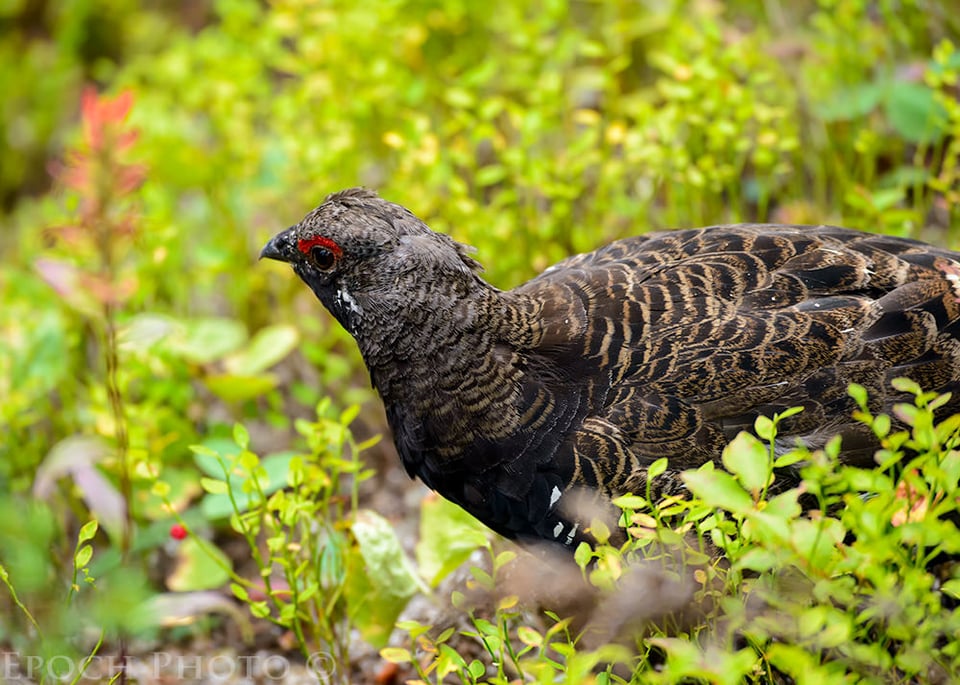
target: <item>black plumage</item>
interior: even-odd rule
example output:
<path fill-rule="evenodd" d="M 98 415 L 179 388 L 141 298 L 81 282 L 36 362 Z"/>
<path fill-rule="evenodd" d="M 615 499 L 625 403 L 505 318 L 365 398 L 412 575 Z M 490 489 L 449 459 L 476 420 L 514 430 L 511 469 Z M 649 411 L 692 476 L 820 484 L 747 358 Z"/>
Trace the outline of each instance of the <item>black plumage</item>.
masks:
<path fill-rule="evenodd" d="M 960 254 L 915 241 L 827 226 L 748 224 L 649 234 L 617 241 L 590 253 L 573 256 L 511 291 L 501 291 L 484 282 L 470 249 L 430 229 L 406 209 L 362 188 L 332 194 L 303 220 L 270 240 L 261 256 L 289 262 L 325 306 L 355 338 L 386 409 L 396 445 L 407 471 L 508 538 L 551 540 L 570 547 L 588 539 L 586 514 L 568 505 L 582 491 L 605 506 L 613 495 L 646 491 L 646 468 L 659 457 L 669 457 L 668 472 L 652 484 L 658 497 L 680 489 L 679 472 L 719 458 L 723 448 L 739 431 L 751 428 L 755 418 L 801 405 L 805 410 L 780 425 L 784 447 L 800 441 L 815 449 L 836 433 L 843 436 L 842 460 L 869 465 L 876 445 L 870 433 L 852 420 L 848 383 L 864 384 L 878 412 L 903 399 L 889 385 L 892 378 L 905 375 L 929 390 L 956 391 L 960 374 Z M 956 393 L 944 412 L 957 409 L 960 393 Z"/>

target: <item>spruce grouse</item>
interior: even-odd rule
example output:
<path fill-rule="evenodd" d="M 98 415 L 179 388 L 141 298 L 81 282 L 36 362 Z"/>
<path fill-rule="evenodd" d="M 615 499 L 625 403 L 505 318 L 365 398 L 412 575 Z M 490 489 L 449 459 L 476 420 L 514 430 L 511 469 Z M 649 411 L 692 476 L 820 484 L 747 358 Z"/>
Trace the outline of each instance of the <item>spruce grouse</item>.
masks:
<path fill-rule="evenodd" d="M 668 472 L 651 483 L 658 496 L 680 489 L 679 472 L 719 458 L 723 448 L 739 431 L 752 428 L 755 418 L 800 405 L 804 410 L 779 427 L 784 449 L 799 440 L 816 449 L 834 434 L 843 435 L 842 460 L 869 465 L 876 446 L 869 433 L 852 420 L 848 383 L 865 385 L 877 411 L 903 399 L 889 382 L 904 375 L 929 390 L 954 391 L 950 412 L 960 407 L 960 254 L 915 241 L 827 226 L 744 224 L 655 233 L 619 240 L 590 253 L 570 257 L 513 290 L 501 291 L 485 282 L 469 248 L 431 230 L 407 209 L 362 188 L 334 193 L 296 225 L 274 236 L 260 256 L 287 262 L 358 343 L 375 388 L 383 399 L 394 440 L 406 470 L 501 534 L 524 541 L 541 539 L 572 547 L 590 538 L 587 517 L 569 505 L 584 490 L 603 503 L 618 494 L 646 492 L 646 467 L 661 456 L 669 459 Z M 777 481 L 790 484 L 789 472 Z"/>

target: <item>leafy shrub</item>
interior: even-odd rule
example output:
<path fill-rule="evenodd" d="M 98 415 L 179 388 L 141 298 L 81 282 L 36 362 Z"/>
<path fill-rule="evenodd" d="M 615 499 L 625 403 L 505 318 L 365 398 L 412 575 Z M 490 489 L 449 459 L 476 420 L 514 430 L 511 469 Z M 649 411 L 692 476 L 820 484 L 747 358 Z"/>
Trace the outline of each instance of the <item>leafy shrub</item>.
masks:
<path fill-rule="evenodd" d="M 142 572 L 167 543 L 173 510 L 195 534 L 179 546 L 174 588 L 185 593 L 233 578 L 256 611 L 288 626 L 316 619 L 303 637 L 337 645 L 352 620 L 379 645 L 402 591 L 384 614 L 363 616 L 346 578 L 371 562 L 362 551 L 394 539 L 383 521 L 338 504 L 365 469 L 347 470 L 329 433 L 343 430 L 353 404 L 364 407 L 351 425 L 366 434 L 383 429 L 355 347 L 288 270 L 253 265 L 261 243 L 334 189 L 364 183 L 409 206 L 436 228 L 477 246 L 492 283 L 508 288 L 572 252 L 644 230 L 745 220 L 837 223 L 957 244 L 960 110 L 956 96 L 960 31 L 953 5 L 945 0 L 768 2 L 540 3 L 399 0 L 381 3 L 221 0 L 178 8 L 122 0 L 8 4 L 0 9 L 0 205 L 2 209 L 0 285 L 0 506 L 18 512 L 40 481 L 46 494 L 26 526 L 47 546 L 28 547 L 44 577 L 66 582 L 83 523 L 98 521 L 90 576 L 105 579 L 124 554 Z M 590 549 L 591 577 L 602 586 L 615 586 L 634 551 L 670 542 L 679 530 L 725 552 L 730 568 L 702 565 L 698 592 L 724 609 L 700 634 L 655 633 L 637 652 L 650 657 L 637 679 L 730 678 L 792 673 L 873 672 L 879 663 L 904 680 L 929 668 L 954 669 L 946 616 L 931 598 L 956 593 L 952 576 L 934 580 L 925 567 L 942 543 L 895 500 L 926 502 L 925 520 L 949 515 L 952 459 L 944 441 L 939 465 L 902 456 L 877 475 L 844 470 L 824 455 L 807 455 L 806 497 L 820 497 L 821 519 L 799 517 L 791 496 L 753 491 L 765 473 L 744 470 L 759 446 L 743 439 L 729 456 L 732 481 L 718 472 L 689 476 L 696 496 L 659 506 L 627 498 L 637 550 Z M 496 617 L 480 617 L 472 628 L 505 679 L 519 666 L 532 678 L 582 680 L 601 663 L 630 661 L 618 647 L 588 650 L 568 627 L 523 625 L 528 617 L 507 602 Z M 90 82 L 106 93 L 102 103 L 133 96 L 121 155 L 103 166 L 96 187 L 70 182 L 63 166 L 84 144 L 81 98 Z M 417 569 L 434 586 L 485 541 L 464 517 L 430 500 L 424 506 Z M 293 575 L 299 600 L 250 586 L 205 539 L 258 530 L 274 541 L 260 561 Z M 25 608 L 61 603 L 64 611 L 33 612 L 46 637 L 71 634 L 78 609 L 55 582 L 37 594 L 13 561 L 22 530 L 0 538 L 0 558 Z M 437 635 L 421 633 L 447 660 L 420 675 L 486 679 L 471 659 L 461 665 Z M 787 636 L 776 622 L 742 609 L 740 590 L 805 619 Z M 322 580 L 344 594 L 323 608 L 299 565 L 340 559 Z M 804 605 L 774 582 L 777 568 L 813 584 L 814 604 Z M 329 548 L 304 538 L 308 516 L 317 516 Z M 915 596 L 929 619 L 895 609 L 900 596 Z M 290 482 L 300 468 L 334 475 L 329 480 Z M 7 592 L 1 622 L 25 618 Z M 56 229 L 85 225 L 84 240 L 72 242 Z M 108 607 L 110 594 L 93 585 L 90 600 Z M 96 215 L 85 214 L 95 197 L 111 199 Z M 849 634 L 850 649 L 822 642 Z M 160 476 L 168 506 L 150 490 Z M 929 427 L 918 455 L 932 454 Z M 700 564 L 710 553 L 682 546 Z M 313 409 L 326 399 L 328 410 L 314 423 Z M 877 569 L 868 579 L 854 561 Z M 812 553 L 823 573 L 802 561 Z M 2 623 L 7 637 L 23 626 Z"/>
<path fill-rule="evenodd" d="M 324 648 L 336 658 L 342 678 L 349 673 L 350 630 L 358 628 L 370 643 L 383 645 L 401 608 L 421 585 L 407 565 L 393 530 L 382 517 L 358 507 L 358 484 L 371 475 L 358 460 L 359 453 L 376 442 L 377 438 L 356 445 L 347 427 L 359 411 L 356 405 L 336 418 L 327 418 L 329 402 L 319 406 L 317 422 L 298 421 L 297 429 L 307 438 L 310 453 L 272 460 L 280 469 L 272 468 L 249 449 L 250 437 L 240 423 L 234 429 L 235 450 L 217 450 L 204 446 L 193 447 L 198 456 L 208 459 L 220 473 L 203 478 L 201 483 L 210 496 L 227 501 L 230 526 L 247 542 L 261 582 L 255 582 L 234 572 L 220 552 L 206 543 L 200 543 L 230 577 L 233 594 L 248 605 L 254 617 L 265 618 L 293 632 L 305 659 Z M 209 498 L 203 503 L 206 516 L 213 516 L 221 510 Z M 162 479 L 153 488 L 165 500 L 171 489 Z M 349 481 L 346 497 L 342 487 Z"/>
<path fill-rule="evenodd" d="M 598 669 L 597 682 L 679 683 L 694 680 L 714 683 L 769 682 L 847 682 L 854 677 L 870 682 L 952 682 L 960 676 L 956 603 L 960 596 L 960 532 L 956 524 L 960 498 L 960 415 L 937 421 L 934 410 L 946 400 L 901 379 L 896 387 L 914 395 L 916 403 L 896 405 L 895 412 L 908 428 L 893 432 L 889 416 L 869 414 L 863 387 L 850 387 L 861 408 L 857 417 L 883 439 L 876 470 L 843 465 L 838 461 L 839 439 L 813 454 L 804 449 L 778 454 L 775 442 L 777 421 L 789 415 L 756 421 L 755 434 L 741 433 L 723 453 L 724 472 L 708 464 L 683 476 L 690 493 L 652 502 L 648 495 L 619 498 L 631 539 L 621 547 L 581 545 L 575 556 L 592 584 L 610 595 L 622 610 L 644 615 L 646 595 L 629 582 L 632 570 L 655 568 L 660 576 L 688 589 L 693 618 L 672 614 L 645 621 L 632 651 L 613 642 L 594 650 L 581 647 L 585 635 L 570 631 L 570 622 L 553 615 L 554 624 L 542 633 L 524 623 L 514 597 L 501 602 L 492 621 L 475 618 L 476 634 L 500 668 L 495 675 L 465 662 L 443 644 L 452 637 L 452 630 L 424 642 L 429 626 L 404 625 L 431 657 L 425 668 L 409 650 L 384 649 L 385 658 L 415 665 L 423 682 L 440 682 L 451 673 L 465 683 L 508 683 L 518 674 L 540 682 L 579 682 Z M 802 484 L 775 494 L 778 467 L 801 466 Z M 800 499 L 813 496 L 817 508 L 803 514 Z M 651 466 L 652 481 L 667 468 L 666 459 Z M 510 663 L 514 671 L 506 675 L 502 665 Z"/>

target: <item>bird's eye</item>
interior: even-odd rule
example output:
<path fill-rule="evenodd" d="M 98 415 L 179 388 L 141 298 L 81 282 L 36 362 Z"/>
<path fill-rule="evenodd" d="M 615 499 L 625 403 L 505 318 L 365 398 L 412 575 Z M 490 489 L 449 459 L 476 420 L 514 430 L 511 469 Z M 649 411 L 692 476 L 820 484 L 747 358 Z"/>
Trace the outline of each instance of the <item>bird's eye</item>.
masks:
<path fill-rule="evenodd" d="M 307 238 L 301 238 L 298 242 L 297 248 L 314 266 L 323 271 L 331 271 L 343 255 L 343 249 L 333 240 L 324 236 L 314 236 Z"/>
<path fill-rule="evenodd" d="M 332 269 L 336 262 L 336 256 L 329 248 L 318 245 L 311 248 L 310 253 L 311 258 L 319 269 L 326 271 Z"/>

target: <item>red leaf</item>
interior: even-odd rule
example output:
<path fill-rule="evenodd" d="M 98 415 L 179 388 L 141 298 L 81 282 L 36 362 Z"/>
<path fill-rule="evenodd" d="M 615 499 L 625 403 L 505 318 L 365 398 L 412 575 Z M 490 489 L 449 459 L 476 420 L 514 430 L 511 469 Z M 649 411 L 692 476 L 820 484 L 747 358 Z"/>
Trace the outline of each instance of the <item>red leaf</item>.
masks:
<path fill-rule="evenodd" d="M 67 296 L 76 288 L 79 274 L 77 268 L 73 265 L 63 261 L 48 259 L 38 259 L 35 263 L 35 267 L 41 278 L 45 281 L 61 296 Z"/>
<path fill-rule="evenodd" d="M 114 536 L 121 530 L 126 512 L 126 502 L 109 479 L 104 476 L 97 467 L 97 463 L 108 458 L 111 452 L 106 444 L 98 438 L 75 436 L 62 440 L 53 447 L 36 470 L 33 491 L 33 496 L 44 501 L 53 497 L 57 481 L 67 477 L 84 499 L 91 511 L 104 527 Z"/>
<path fill-rule="evenodd" d="M 105 98 L 101 100 L 104 113 L 104 120 L 115 123 L 120 123 L 124 121 L 132 108 L 133 102 L 133 95 L 131 90 L 124 90 L 117 97 L 111 100 Z"/>
<path fill-rule="evenodd" d="M 118 131 L 128 115 L 133 105 L 133 95 L 131 90 L 123 91 L 113 99 L 98 95 L 95 89 L 91 87 L 86 87 L 82 95 L 81 102 L 81 112 L 85 135 L 85 142 L 91 150 L 98 150 L 102 148 L 108 131 Z M 123 149 L 132 145 L 136 138 L 136 132 L 128 131 L 119 134 L 113 141 L 113 146 L 118 149 Z"/>
<path fill-rule="evenodd" d="M 128 165 L 118 169 L 116 184 L 116 188 L 121 195 L 126 194 L 134 190 L 142 184 L 146 176 L 146 167 L 143 165 Z"/>
<path fill-rule="evenodd" d="M 91 85 L 83 89 L 81 100 L 81 114 L 84 130 L 84 136 L 87 146 L 93 149 L 98 149 L 102 140 L 102 125 L 99 119 L 99 113 L 97 105 L 98 101 L 98 96 L 96 91 Z"/>
<path fill-rule="evenodd" d="M 81 288 L 91 295 L 99 302 L 105 304 L 119 304 L 126 300 L 136 291 L 137 283 L 133 277 L 118 281 L 112 281 L 108 276 L 100 274 L 81 273 L 79 280 Z"/>

